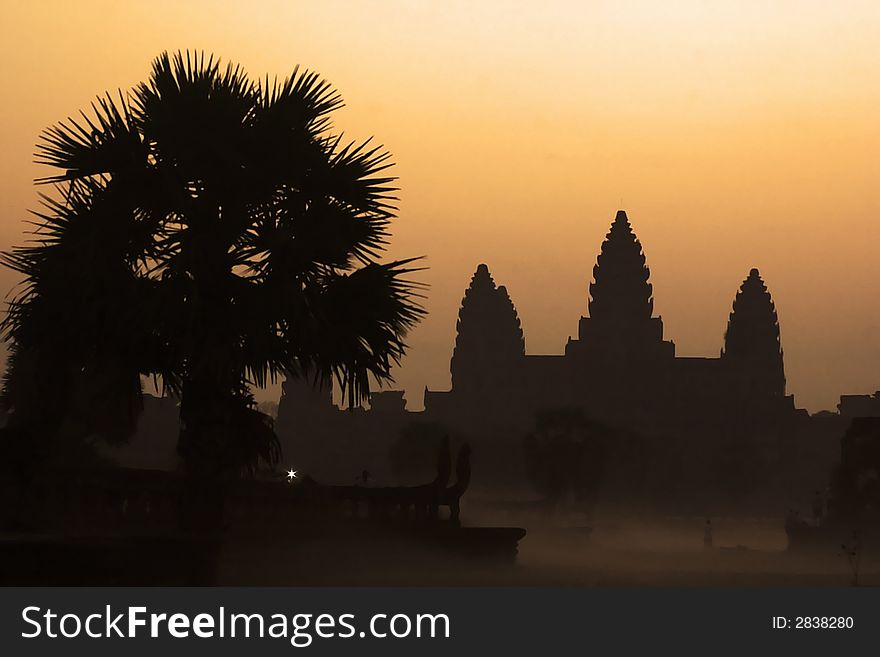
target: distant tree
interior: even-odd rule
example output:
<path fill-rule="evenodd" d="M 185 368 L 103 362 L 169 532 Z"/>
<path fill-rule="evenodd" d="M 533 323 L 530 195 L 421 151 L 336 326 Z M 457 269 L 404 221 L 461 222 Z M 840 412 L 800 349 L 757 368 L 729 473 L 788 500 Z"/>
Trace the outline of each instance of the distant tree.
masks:
<path fill-rule="evenodd" d="M 152 376 L 181 400 L 181 429 L 178 450 L 189 473 L 201 476 L 235 473 L 278 461 L 279 449 L 270 418 L 258 411 L 250 390 L 286 373 L 337 379 L 351 404 L 367 397 L 370 377 L 385 381 L 405 350 L 404 336 L 422 315 L 410 260 L 381 262 L 395 210 L 389 155 L 377 145 L 348 143 L 330 132 L 330 114 L 343 105 L 340 95 L 314 73 L 294 71 L 284 82 L 251 81 L 240 68 L 201 54 L 163 54 L 154 61 L 151 77 L 128 93 L 97 98 L 90 116 L 67 120 L 45 131 L 37 148 L 37 161 L 60 171 L 37 181 L 55 185 L 56 194 L 45 198 L 33 241 L 4 255 L 3 262 L 25 278 L 1 327 L 12 352 L 2 391 L 18 436 L 24 431 L 60 458 L 88 438 L 122 440 L 131 433 L 140 408 L 142 375 Z"/>
<path fill-rule="evenodd" d="M 437 473 L 437 454 L 444 438 L 448 435 L 448 430 L 439 422 L 412 422 L 401 428 L 398 438 L 393 442 L 389 450 L 389 457 L 392 475 L 400 482 L 408 484 L 426 483 L 434 478 Z"/>
<path fill-rule="evenodd" d="M 713 451 L 711 477 L 716 491 L 729 499 L 740 500 L 747 497 L 754 492 L 767 477 L 768 468 L 757 440 L 755 436 L 744 433 L 734 437 L 729 437 L 720 441 Z"/>
<path fill-rule="evenodd" d="M 851 575 L 851 586 L 859 586 L 859 578 L 862 561 L 863 546 L 860 532 L 857 529 L 852 532 L 851 540 L 841 545 L 841 555 L 846 559 Z"/>
<path fill-rule="evenodd" d="M 524 439 L 524 453 L 527 476 L 536 489 L 550 501 L 557 503 L 569 498 L 579 501 L 589 501 L 595 497 L 602 482 L 610 433 L 608 428 L 587 418 L 581 409 L 564 408 L 543 411 L 536 414 L 534 428 Z"/>

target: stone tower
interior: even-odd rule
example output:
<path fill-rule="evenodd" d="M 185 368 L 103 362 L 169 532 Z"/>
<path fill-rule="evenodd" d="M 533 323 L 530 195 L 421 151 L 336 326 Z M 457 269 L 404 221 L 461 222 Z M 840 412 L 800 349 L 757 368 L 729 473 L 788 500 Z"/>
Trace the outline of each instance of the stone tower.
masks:
<path fill-rule="evenodd" d="M 525 345 L 521 325 L 515 308 L 504 286 L 497 287 L 486 265 L 480 263 L 463 298 L 456 327 L 457 334 L 451 362 L 452 388 L 455 393 L 481 394 L 498 389 L 517 372 L 525 356 Z"/>
<path fill-rule="evenodd" d="M 653 289 L 649 281 L 650 273 L 640 242 L 633 231 L 625 211 L 619 209 L 603 244 L 593 271 L 593 281 L 589 287 L 588 317 L 582 317 L 579 323 L 578 340 L 569 342 L 566 353 L 579 354 L 608 361 L 609 365 L 674 356 L 674 344 L 663 341 L 662 319 L 653 316 Z"/>
<path fill-rule="evenodd" d="M 753 268 L 737 292 L 729 318 L 722 357 L 739 384 L 750 394 L 766 397 L 783 397 L 785 393 L 785 379 L 778 317 L 772 298 L 758 270 Z"/>

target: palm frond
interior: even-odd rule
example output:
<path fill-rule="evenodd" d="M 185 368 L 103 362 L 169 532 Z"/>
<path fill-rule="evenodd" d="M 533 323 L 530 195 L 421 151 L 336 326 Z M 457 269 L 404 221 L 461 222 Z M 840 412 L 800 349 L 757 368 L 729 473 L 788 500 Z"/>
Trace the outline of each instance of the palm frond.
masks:
<path fill-rule="evenodd" d="M 81 111 L 79 119 L 70 118 L 44 131 L 37 146 L 36 163 L 63 169 L 63 173 L 38 178 L 37 183 L 55 183 L 143 168 L 147 163 L 148 151 L 138 127 L 128 99 L 120 90 L 116 102 L 109 93 L 96 99 L 92 104 L 93 118 Z"/>
<path fill-rule="evenodd" d="M 306 371 L 332 372 L 351 405 L 368 397 L 370 376 L 379 381 L 391 381 L 391 368 L 400 362 L 406 350 L 405 336 L 425 313 L 421 303 L 425 286 L 407 277 L 420 269 L 409 267 L 417 258 L 386 263 L 373 263 L 348 274 L 334 274 L 305 290 L 308 315 L 288 318 L 287 337 L 293 339 L 288 346 L 295 359 Z"/>

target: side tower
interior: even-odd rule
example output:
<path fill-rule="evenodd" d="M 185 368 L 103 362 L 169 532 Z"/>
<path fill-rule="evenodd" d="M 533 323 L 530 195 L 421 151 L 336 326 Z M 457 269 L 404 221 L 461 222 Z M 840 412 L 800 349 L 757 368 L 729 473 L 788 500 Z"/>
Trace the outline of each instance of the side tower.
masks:
<path fill-rule="evenodd" d="M 451 362 L 452 392 L 479 396 L 490 394 L 504 387 L 519 370 L 525 355 L 524 336 L 516 310 L 504 286 L 497 287 L 486 265 L 480 263 L 463 298 L 456 327 L 457 334 Z"/>
<path fill-rule="evenodd" d="M 606 362 L 609 367 L 674 357 L 674 343 L 663 340 L 662 318 L 653 317 L 653 289 L 649 281 L 650 273 L 640 242 L 633 231 L 625 211 L 619 209 L 603 244 L 593 271 L 593 281 L 589 287 L 588 317 L 580 317 L 578 339 L 570 341 L 566 348 L 566 354 L 586 357 L 593 360 Z"/>
<path fill-rule="evenodd" d="M 757 269 L 753 268 L 737 292 L 729 318 L 722 357 L 736 383 L 750 396 L 769 398 L 780 398 L 785 396 L 785 377 L 778 319 L 774 303 L 768 290 Z"/>

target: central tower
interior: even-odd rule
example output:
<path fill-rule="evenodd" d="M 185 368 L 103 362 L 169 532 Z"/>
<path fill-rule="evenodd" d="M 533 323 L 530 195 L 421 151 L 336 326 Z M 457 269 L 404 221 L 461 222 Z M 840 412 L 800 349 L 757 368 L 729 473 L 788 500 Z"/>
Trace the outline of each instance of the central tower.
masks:
<path fill-rule="evenodd" d="M 593 282 L 589 285 L 588 317 L 580 317 L 578 340 L 570 340 L 566 350 L 567 354 L 587 356 L 592 360 L 604 361 L 611 367 L 617 365 L 624 366 L 629 363 L 674 356 L 674 344 L 663 340 L 662 318 L 653 316 L 653 289 L 649 281 L 650 273 L 640 242 L 633 231 L 625 211 L 619 209 L 605 239 L 593 270 Z"/>

